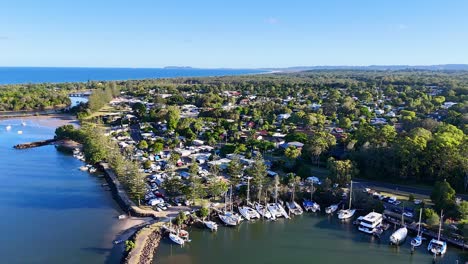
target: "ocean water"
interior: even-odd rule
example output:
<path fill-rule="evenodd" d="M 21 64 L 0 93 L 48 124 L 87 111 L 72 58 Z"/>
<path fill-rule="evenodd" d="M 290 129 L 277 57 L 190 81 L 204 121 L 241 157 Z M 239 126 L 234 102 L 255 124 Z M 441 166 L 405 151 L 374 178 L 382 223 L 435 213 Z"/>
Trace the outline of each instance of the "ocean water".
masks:
<path fill-rule="evenodd" d="M 84 164 L 70 155 L 57 151 L 54 146 L 50 146 L 21 150 L 12 149 L 15 144 L 52 138 L 55 128 L 50 126 L 53 120 L 37 120 L 25 119 L 27 126 L 21 126 L 21 120 L 0 120 L 0 213 L 0 229 L 2 233 L 0 240 L 0 263 L 14 264 L 19 263 L 118 263 L 120 256 L 113 248 L 112 241 L 119 231 L 115 229 L 119 222 L 116 217 L 122 213 L 110 193 L 101 186 L 104 178 L 84 172 L 77 169 Z M 5 129 L 7 125 L 13 126 L 10 130 Z M 21 135 L 16 132 L 23 131 Z"/>
<path fill-rule="evenodd" d="M 73 82 L 86 82 L 90 80 L 101 81 L 119 80 L 142 79 L 182 77 L 195 77 L 218 76 L 234 75 L 255 74 L 266 72 L 261 70 L 247 69 L 206 69 L 184 68 L 169 68 L 165 69 L 161 68 L 77 68 L 55 67 L 0 67 L 0 84 L 44 83 L 45 82 L 50 83 Z"/>

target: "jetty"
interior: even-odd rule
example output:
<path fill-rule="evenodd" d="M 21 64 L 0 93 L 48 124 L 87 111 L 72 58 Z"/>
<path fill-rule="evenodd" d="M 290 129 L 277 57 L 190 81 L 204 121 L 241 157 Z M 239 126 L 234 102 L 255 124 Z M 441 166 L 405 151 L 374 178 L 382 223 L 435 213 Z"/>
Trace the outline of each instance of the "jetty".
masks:
<path fill-rule="evenodd" d="M 49 140 L 45 140 L 33 142 L 24 143 L 22 144 L 18 144 L 13 147 L 16 149 L 25 149 L 37 147 L 48 145 L 55 143 L 58 140 L 54 139 L 47 139 Z"/>

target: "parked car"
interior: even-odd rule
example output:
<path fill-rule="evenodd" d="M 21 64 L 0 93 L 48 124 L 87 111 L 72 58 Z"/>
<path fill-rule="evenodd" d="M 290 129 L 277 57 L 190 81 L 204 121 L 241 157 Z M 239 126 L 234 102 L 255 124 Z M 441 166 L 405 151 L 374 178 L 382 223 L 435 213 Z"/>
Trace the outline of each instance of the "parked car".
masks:
<path fill-rule="evenodd" d="M 164 199 L 160 198 L 154 198 L 148 201 L 148 203 L 149 206 L 154 206 L 161 203 L 164 203 Z"/>
<path fill-rule="evenodd" d="M 155 207 L 159 208 L 164 211 L 168 209 L 165 205 L 165 203 L 160 203 L 155 205 L 157 206 Z"/>

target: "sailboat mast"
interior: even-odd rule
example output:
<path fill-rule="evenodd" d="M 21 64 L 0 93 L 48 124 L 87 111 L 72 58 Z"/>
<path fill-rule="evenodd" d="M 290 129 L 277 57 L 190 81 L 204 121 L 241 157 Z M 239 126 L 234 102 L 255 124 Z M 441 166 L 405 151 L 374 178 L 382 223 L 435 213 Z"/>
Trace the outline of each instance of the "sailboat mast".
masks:
<path fill-rule="evenodd" d="M 278 190 L 278 184 L 276 180 L 275 182 L 275 203 L 278 203 L 278 198 L 277 200 L 278 192 L 277 194 Z"/>
<path fill-rule="evenodd" d="M 351 180 L 350 187 L 350 194 L 349 205 L 349 209 L 351 209 L 352 197 L 352 186 L 353 182 Z"/>
<path fill-rule="evenodd" d="M 247 186 L 248 184 L 247 191 L 247 197 L 246 201 L 248 205 L 249 202 L 250 190 L 250 184 L 249 186 L 250 178 L 251 177 L 247 177 Z"/>
<path fill-rule="evenodd" d="M 293 190 L 292 191 L 291 202 L 294 202 L 295 189 L 295 185 L 293 182 Z"/>
<path fill-rule="evenodd" d="M 443 219 L 443 210 L 441 210 L 441 214 L 439 226 L 438 237 L 438 241 L 440 241 L 441 229 L 441 227 Z"/>
<path fill-rule="evenodd" d="M 226 212 L 227 208 L 227 192 L 225 192 L 225 198 L 224 196 L 225 200 L 224 207 L 224 212 Z"/>
<path fill-rule="evenodd" d="M 311 199 L 310 199 L 312 202 L 313 198 L 313 193 L 314 187 L 314 183 L 312 180 L 311 185 L 311 190 L 310 191 L 311 195 Z"/>
<path fill-rule="evenodd" d="M 416 234 L 420 235 L 421 222 L 422 212 L 422 208 L 420 208 L 419 220 L 418 229 L 418 233 Z"/>
<path fill-rule="evenodd" d="M 231 184 L 230 191 L 230 207 L 231 213 L 233 211 L 233 207 L 232 196 L 232 186 Z"/>

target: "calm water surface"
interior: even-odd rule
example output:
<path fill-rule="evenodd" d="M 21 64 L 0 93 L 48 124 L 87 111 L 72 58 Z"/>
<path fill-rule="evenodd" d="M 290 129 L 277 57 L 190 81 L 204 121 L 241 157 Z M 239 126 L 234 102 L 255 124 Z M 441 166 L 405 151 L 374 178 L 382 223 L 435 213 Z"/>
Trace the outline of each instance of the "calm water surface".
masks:
<path fill-rule="evenodd" d="M 196 77 L 219 76 L 232 75 L 255 74 L 265 72 L 261 70 L 245 69 L 199 69 L 191 68 L 181 69 L 174 68 L 170 69 L 154 68 L 77 68 L 55 67 L 0 67 L 0 84 L 38 83 L 47 82 L 57 83 L 62 82 L 86 82 L 89 80 L 99 80 L 103 81 L 118 80 L 143 79 L 160 78 L 185 77 Z"/>
<path fill-rule="evenodd" d="M 112 250 L 112 240 L 118 232 L 115 228 L 118 221 L 116 217 L 121 213 L 109 192 L 105 191 L 101 185 L 103 178 L 91 175 L 78 169 L 83 164 L 79 160 L 57 151 L 54 146 L 46 146 L 38 148 L 23 150 L 14 150 L 12 146 L 19 143 L 52 138 L 55 128 L 51 127 L 41 126 L 42 121 L 35 121 L 27 119 L 27 126 L 21 126 L 20 120 L 0 120 L 0 211 L 2 215 L 0 219 L 0 229 L 2 233 L 0 240 L 0 247 L 1 263 L 102 263 L 107 262 L 118 263 L 119 254 L 110 254 Z M 12 129 L 8 132 L 5 125 L 12 125 Z M 17 130 L 22 130 L 24 134 L 18 135 Z"/>
<path fill-rule="evenodd" d="M 192 242 L 183 247 L 171 244 L 168 238 L 164 238 L 157 252 L 153 264 L 213 264 L 217 263 L 228 264 L 242 263 L 249 264 L 329 263 L 333 264 L 352 263 L 367 264 L 432 263 L 432 257 L 425 249 L 426 244 L 417 249 L 413 255 L 410 254 L 409 238 L 406 244 L 397 248 L 388 245 L 388 238 L 392 231 L 389 229 L 381 241 L 358 231 L 352 224 L 341 223 L 336 217 L 319 216 L 312 214 L 307 214 L 290 220 L 279 220 L 275 222 L 267 222 L 243 223 L 238 227 L 232 228 L 220 227 L 217 233 L 212 233 L 207 230 L 192 228 L 191 233 Z M 468 259 L 468 255 L 460 250 L 450 247 L 447 254 L 442 258 L 438 258 L 437 263 L 463 263 Z"/>

